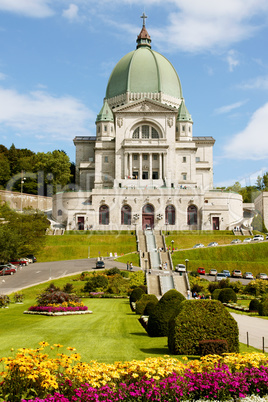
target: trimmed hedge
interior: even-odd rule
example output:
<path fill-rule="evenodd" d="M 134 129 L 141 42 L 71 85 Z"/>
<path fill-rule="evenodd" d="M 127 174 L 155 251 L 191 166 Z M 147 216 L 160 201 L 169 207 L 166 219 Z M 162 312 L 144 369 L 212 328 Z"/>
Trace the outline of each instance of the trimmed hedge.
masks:
<path fill-rule="evenodd" d="M 145 292 L 142 288 L 138 287 L 134 288 L 130 295 L 130 304 L 134 302 L 134 303 L 141 299 L 142 295 L 146 293 Z"/>
<path fill-rule="evenodd" d="M 154 302 L 155 305 L 158 301 L 157 297 L 153 294 L 143 294 L 141 298 L 136 303 L 136 314 L 143 315 L 146 307 L 149 302 Z"/>
<path fill-rule="evenodd" d="M 169 349 L 172 354 L 195 355 L 199 355 L 199 341 L 204 340 L 226 340 L 228 345 L 228 349 L 230 353 L 237 353 L 239 350 L 239 333 L 237 323 L 231 315 L 219 301 L 213 300 L 188 300 L 181 303 L 178 314 L 170 321 L 168 335 L 168 345 Z"/>
<path fill-rule="evenodd" d="M 155 306 L 153 310 L 149 316 L 147 327 L 147 331 L 149 336 L 154 337 L 168 336 L 168 325 L 169 321 L 178 311 L 179 305 L 180 307 L 181 302 L 185 300 L 185 297 L 175 289 L 172 289 L 165 293 Z"/>
<path fill-rule="evenodd" d="M 218 300 L 218 297 L 222 289 L 218 288 L 216 289 L 212 292 L 212 296 L 211 296 L 213 300 Z"/>
<path fill-rule="evenodd" d="M 265 302 L 259 303 L 258 311 L 260 316 L 268 316 L 268 300 L 263 301 Z"/>
<path fill-rule="evenodd" d="M 218 296 L 218 300 L 222 302 L 223 303 L 227 303 L 232 302 L 236 303 L 237 302 L 237 298 L 236 294 L 233 289 L 229 288 L 225 288 L 221 290 Z"/>
<path fill-rule="evenodd" d="M 259 307 L 260 301 L 257 299 L 252 299 L 250 302 L 249 307 L 249 311 L 252 312 L 256 311 L 257 312 L 259 311 Z"/>
<path fill-rule="evenodd" d="M 143 314 L 147 316 L 149 316 L 152 312 L 158 302 L 158 300 L 156 301 L 150 301 L 147 303 Z"/>
<path fill-rule="evenodd" d="M 228 345 L 226 341 L 227 340 L 201 340 L 203 341 L 199 341 L 199 354 L 200 356 L 204 356 L 210 354 L 223 355 L 223 353 L 228 353 Z"/>

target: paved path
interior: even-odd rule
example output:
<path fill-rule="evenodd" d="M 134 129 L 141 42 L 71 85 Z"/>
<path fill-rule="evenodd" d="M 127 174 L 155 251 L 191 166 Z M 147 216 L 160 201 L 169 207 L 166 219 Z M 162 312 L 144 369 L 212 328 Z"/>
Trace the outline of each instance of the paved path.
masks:
<path fill-rule="evenodd" d="M 52 262 L 36 263 L 30 264 L 17 270 L 17 274 L 0 277 L 0 294 L 9 294 L 31 286 L 51 280 L 80 273 L 84 271 L 89 271 L 95 268 L 96 262 L 96 258 L 89 259 L 73 260 Z M 122 269 L 126 269 L 126 264 L 115 261 L 111 258 L 105 258 L 105 268 L 109 269 L 115 267 Z M 133 271 L 141 269 L 137 267 L 133 267 Z"/>
<path fill-rule="evenodd" d="M 264 351 L 268 353 L 268 320 L 256 317 L 252 317 L 245 315 L 233 313 L 230 314 L 234 317 L 238 324 L 239 330 L 239 341 L 242 343 L 247 344 L 247 334 L 248 332 L 249 345 L 262 350 L 263 348 L 263 336 L 264 338 L 264 344 L 265 348 Z"/>

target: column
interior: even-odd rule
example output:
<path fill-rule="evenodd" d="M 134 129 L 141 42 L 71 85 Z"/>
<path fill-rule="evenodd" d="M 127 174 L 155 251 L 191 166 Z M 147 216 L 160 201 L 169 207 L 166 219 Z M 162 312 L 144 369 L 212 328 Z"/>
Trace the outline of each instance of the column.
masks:
<path fill-rule="evenodd" d="M 132 171 L 132 153 L 129 153 L 129 175 L 132 179 L 133 172 Z"/>
<path fill-rule="evenodd" d="M 142 158 L 143 154 L 141 152 L 139 155 L 139 180 L 143 179 L 142 178 Z"/>
<path fill-rule="evenodd" d="M 124 178 L 127 178 L 128 176 L 128 154 L 129 153 L 125 152 L 124 157 Z"/>
<path fill-rule="evenodd" d="M 161 179 L 163 178 L 162 175 L 162 168 L 163 170 L 162 163 L 162 153 L 159 153 L 159 179 L 163 180 Z"/>
<path fill-rule="evenodd" d="M 149 179 L 152 180 L 152 153 L 149 153 Z"/>

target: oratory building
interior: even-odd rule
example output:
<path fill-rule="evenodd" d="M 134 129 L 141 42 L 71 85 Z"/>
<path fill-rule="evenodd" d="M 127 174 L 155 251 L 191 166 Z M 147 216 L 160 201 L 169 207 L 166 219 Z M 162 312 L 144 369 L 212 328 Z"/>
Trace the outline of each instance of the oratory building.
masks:
<path fill-rule="evenodd" d="M 76 191 L 57 193 L 53 200 L 53 218 L 60 223 L 64 224 L 67 230 L 80 229 L 107 230 L 131 230 L 149 227 L 159 230 L 220 230 L 231 229 L 243 223 L 243 210 L 242 197 L 238 194 L 213 190 L 213 154 L 214 138 L 209 136 L 194 136 L 193 121 L 184 101 L 180 80 L 174 67 L 165 57 L 151 48 L 151 39 L 145 27 L 145 15 L 143 15 L 143 26 L 137 40 L 136 49 L 127 54 L 117 63 L 109 79 L 103 105 L 96 119 L 96 137 L 74 137 L 76 149 Z"/>

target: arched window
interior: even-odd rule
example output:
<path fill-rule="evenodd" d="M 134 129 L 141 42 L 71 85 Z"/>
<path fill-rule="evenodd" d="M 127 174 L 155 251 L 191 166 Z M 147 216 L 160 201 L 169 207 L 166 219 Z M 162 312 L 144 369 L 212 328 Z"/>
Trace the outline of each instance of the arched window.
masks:
<path fill-rule="evenodd" d="M 187 215 L 188 225 L 196 225 L 197 223 L 197 207 L 193 205 L 190 205 L 188 208 Z"/>
<path fill-rule="evenodd" d="M 142 212 L 146 214 L 150 214 L 154 213 L 154 209 L 152 205 L 148 204 L 147 204 L 143 207 L 143 211 Z"/>
<path fill-rule="evenodd" d="M 99 224 L 102 225 L 109 225 L 109 207 L 106 205 L 102 205 L 99 209 Z"/>
<path fill-rule="evenodd" d="M 121 210 L 121 224 L 124 225 L 130 225 L 131 223 L 131 207 L 127 205 L 124 205 Z"/>
<path fill-rule="evenodd" d="M 171 225 L 175 225 L 175 209 L 173 205 L 168 205 L 165 210 L 165 220 L 166 224 Z"/>
<path fill-rule="evenodd" d="M 147 125 L 140 125 L 142 126 L 138 126 L 133 132 L 132 137 L 134 139 L 140 139 L 138 138 L 147 139 L 151 139 L 149 138 L 155 139 L 159 139 L 160 137 L 159 132 L 154 127 Z"/>
<path fill-rule="evenodd" d="M 60 208 L 57 212 L 58 217 L 59 216 L 62 216 L 62 210 Z"/>

